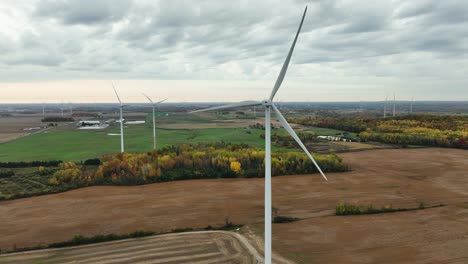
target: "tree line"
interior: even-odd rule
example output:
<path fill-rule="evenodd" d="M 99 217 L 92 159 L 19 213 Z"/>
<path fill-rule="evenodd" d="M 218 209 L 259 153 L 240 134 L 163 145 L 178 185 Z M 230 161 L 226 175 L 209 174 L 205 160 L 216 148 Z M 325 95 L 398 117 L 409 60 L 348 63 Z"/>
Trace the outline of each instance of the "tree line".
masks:
<path fill-rule="evenodd" d="M 259 149 L 251 148 L 243 144 L 218 143 L 214 144 L 183 145 L 175 146 L 166 146 L 156 151 L 144 153 L 122 153 L 111 155 L 106 155 L 101 158 L 101 164 L 93 171 L 88 167 L 69 162 L 63 162 L 48 183 L 54 185 L 65 184 L 74 186 L 89 185 L 130 185 L 189 179 L 259 177 L 264 177 L 264 151 Z M 274 152 L 272 156 L 272 176 L 283 175 L 316 173 L 317 169 L 304 153 L 298 152 Z M 314 157 L 324 172 L 332 172 L 347 171 L 347 167 L 338 156 L 333 154 L 325 155 L 314 154 Z"/>
<path fill-rule="evenodd" d="M 366 141 L 375 141 L 392 144 L 404 145 L 419 145 L 445 147 L 460 148 L 468 148 L 468 116 L 462 115 L 442 115 L 420 114 L 412 114 L 403 116 L 393 117 L 382 119 L 368 117 L 364 118 L 357 117 L 353 118 L 316 118 L 308 117 L 290 118 L 290 122 L 297 123 L 308 126 L 312 126 L 338 129 L 358 133 L 361 140 Z"/>
<path fill-rule="evenodd" d="M 51 160 L 49 161 L 28 161 L 30 162 L 24 161 L 2 162 L 0 162 L 0 167 L 3 168 L 13 168 L 32 167 L 37 167 L 41 166 L 46 167 L 56 167 L 61 163 L 64 161 L 60 160 Z"/>

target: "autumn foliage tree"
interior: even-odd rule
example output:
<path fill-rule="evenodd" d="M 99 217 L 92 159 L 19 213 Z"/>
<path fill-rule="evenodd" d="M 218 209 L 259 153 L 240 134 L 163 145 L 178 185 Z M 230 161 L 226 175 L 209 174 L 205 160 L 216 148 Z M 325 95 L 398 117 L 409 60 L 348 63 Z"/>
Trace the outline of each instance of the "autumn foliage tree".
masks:
<path fill-rule="evenodd" d="M 231 161 L 230 165 L 230 169 L 238 175 L 240 174 L 242 170 L 241 167 L 241 163 L 237 161 Z"/>
<path fill-rule="evenodd" d="M 214 144 L 183 145 L 177 146 L 166 146 L 156 151 L 145 153 L 121 153 L 113 155 L 106 155 L 101 158 L 101 165 L 93 171 L 89 171 L 89 166 L 79 166 L 71 162 L 65 162 L 61 164 L 48 183 L 54 185 L 62 184 L 75 186 L 100 185 L 132 185 L 176 180 L 210 178 L 260 177 L 264 176 L 264 151 L 241 144 L 214 143 Z M 272 158 L 272 169 L 273 175 L 279 175 L 313 173 L 318 171 L 305 154 L 298 152 L 274 152 Z M 336 155 L 313 155 L 325 172 L 345 171 L 347 168 Z"/>
<path fill-rule="evenodd" d="M 70 162 L 64 162 L 59 164 L 59 168 L 53 175 L 49 180 L 49 184 L 54 185 L 61 185 L 65 184 L 70 185 L 82 185 L 85 180 L 83 177 L 83 174 L 82 167 L 75 164 L 76 163 Z"/>
<path fill-rule="evenodd" d="M 356 117 L 352 118 L 313 118 L 309 117 L 289 118 L 290 122 L 297 123 L 304 125 L 338 129 L 348 131 L 359 133 L 359 137 L 365 141 L 375 141 L 392 144 L 405 145 L 411 145 L 409 144 L 432 146 L 462 148 L 468 148 L 467 140 L 468 138 L 468 116 L 464 115 L 442 115 L 420 114 L 407 115 L 382 119 L 365 117 L 367 118 Z"/>

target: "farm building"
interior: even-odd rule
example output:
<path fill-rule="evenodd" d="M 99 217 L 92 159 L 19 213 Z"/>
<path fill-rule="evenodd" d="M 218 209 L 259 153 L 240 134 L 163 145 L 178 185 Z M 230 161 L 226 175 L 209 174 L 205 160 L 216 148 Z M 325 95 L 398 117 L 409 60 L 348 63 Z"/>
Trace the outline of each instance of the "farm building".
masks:
<path fill-rule="evenodd" d="M 104 124 L 100 121 L 96 120 L 84 120 L 86 121 L 81 121 L 78 123 L 79 129 L 103 129 L 108 127 L 109 126 L 108 124 Z"/>

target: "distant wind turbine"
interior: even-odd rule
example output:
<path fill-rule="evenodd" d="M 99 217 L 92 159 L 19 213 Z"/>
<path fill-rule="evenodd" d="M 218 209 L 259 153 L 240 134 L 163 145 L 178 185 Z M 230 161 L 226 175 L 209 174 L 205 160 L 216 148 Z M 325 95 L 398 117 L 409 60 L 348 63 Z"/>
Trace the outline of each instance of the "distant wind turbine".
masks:
<path fill-rule="evenodd" d="M 71 102 L 69 100 L 68 102 L 69 104 L 70 116 L 73 117 L 73 107 Z"/>
<path fill-rule="evenodd" d="M 158 112 L 159 110 L 159 104 L 167 100 L 168 99 L 165 99 L 155 103 L 155 102 L 152 101 L 150 97 L 143 93 L 142 94 L 151 102 L 152 106 L 152 113 L 153 131 L 153 149 L 156 150 L 157 146 L 156 132 L 155 113 L 155 109 L 157 105 L 158 107 Z"/>
<path fill-rule="evenodd" d="M 387 109 L 388 95 L 387 93 L 385 100 L 384 107 L 384 118 L 386 118 Z"/>
<path fill-rule="evenodd" d="M 410 105 L 410 113 L 413 113 L 413 109 L 414 97 L 412 97 Z"/>
<path fill-rule="evenodd" d="M 112 86 L 114 90 L 116 96 L 119 102 L 120 116 L 120 126 L 121 144 L 121 151 L 123 154 L 124 150 L 124 140 L 123 125 L 124 121 L 123 116 L 123 108 L 124 106 L 115 88 L 113 83 L 112 82 Z"/>
<path fill-rule="evenodd" d="M 271 248 L 272 214 L 271 175 L 271 109 L 275 112 L 281 124 L 299 145 L 311 160 L 326 181 L 327 179 L 323 172 L 319 166 L 300 139 L 294 131 L 281 113 L 272 101 L 281 85 L 287 71 L 290 60 L 298 37 L 308 8 L 306 6 L 300 24 L 288 54 L 277 79 L 269 98 L 262 101 L 246 101 L 235 103 L 193 111 L 190 113 L 198 112 L 242 107 L 263 106 L 265 109 L 265 209 L 265 250 L 265 264 L 271 264 L 271 257 L 272 252 Z"/>
<path fill-rule="evenodd" d="M 61 99 L 60 108 L 61 112 L 61 116 L 64 117 L 64 104 L 63 99 Z"/>
<path fill-rule="evenodd" d="M 42 105 L 42 116 L 44 120 L 45 117 L 45 102 L 43 102 Z"/>
<path fill-rule="evenodd" d="M 393 93 L 393 117 L 395 117 L 396 113 L 396 100 L 395 93 Z"/>

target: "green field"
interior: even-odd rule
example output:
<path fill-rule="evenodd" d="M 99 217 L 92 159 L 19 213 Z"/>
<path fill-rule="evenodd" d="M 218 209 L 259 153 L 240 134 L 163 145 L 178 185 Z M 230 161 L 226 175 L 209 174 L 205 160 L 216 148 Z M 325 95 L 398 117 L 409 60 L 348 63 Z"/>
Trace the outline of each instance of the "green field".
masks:
<path fill-rule="evenodd" d="M 9 142 L 0 145 L 0 162 L 15 161 L 50 160 L 79 161 L 91 158 L 100 157 L 104 154 L 116 153 L 120 152 L 120 136 L 107 134 L 120 134 L 119 125 L 115 124 L 104 130 L 79 130 L 70 124 L 28 136 Z M 210 128 L 208 129 L 157 129 L 158 148 L 165 145 L 192 144 L 203 142 L 245 143 L 253 147 L 264 148 L 264 140 L 259 136 L 265 132 L 260 129 L 234 128 Z M 143 152 L 152 150 L 152 139 L 151 114 L 146 117 L 147 124 L 137 125 L 125 125 L 125 152 Z M 188 124 L 187 128 L 192 124 L 210 123 L 215 122 L 216 116 L 201 116 L 185 113 L 171 113 L 159 112 L 157 118 L 157 124 Z M 333 135 L 344 132 L 339 130 L 311 127 L 306 130 L 321 135 Z M 286 134 L 285 130 L 281 128 L 274 128 L 272 134 Z M 273 150 L 281 147 L 272 145 Z"/>
<path fill-rule="evenodd" d="M 156 115 L 156 123 L 159 124 L 168 124 L 191 123 L 210 123 L 214 122 L 214 116 L 211 116 L 211 118 L 199 116 L 200 115 L 186 113 L 182 112 L 175 113 L 173 112 L 157 112 Z M 152 122 L 152 115 L 148 113 L 147 118 L 146 117 L 147 122 Z"/>
<path fill-rule="evenodd" d="M 59 159 L 69 161 L 77 161 L 95 157 L 99 157 L 104 154 L 112 153 L 116 153 L 120 151 L 120 136 L 116 135 L 109 136 L 108 133 L 119 134 L 119 127 L 115 125 L 108 129 L 101 130 L 53 129 L 45 132 L 32 135 L 10 142 L 0 145 L 0 161 L 17 161 L 50 160 Z M 248 134 L 244 128 L 228 128 L 226 129 L 198 129 L 194 130 L 182 129 L 173 130 L 159 129 L 157 131 L 158 147 L 168 144 L 180 144 L 187 143 L 191 144 L 201 142 L 218 142 L 223 141 L 233 143 L 244 143 L 254 147 L 264 147 L 264 141 L 259 136 L 264 131 L 257 129 L 251 129 L 251 134 Z M 152 150 L 152 129 L 146 125 L 130 125 L 125 127 L 125 150 L 128 152 L 143 152 Z"/>

